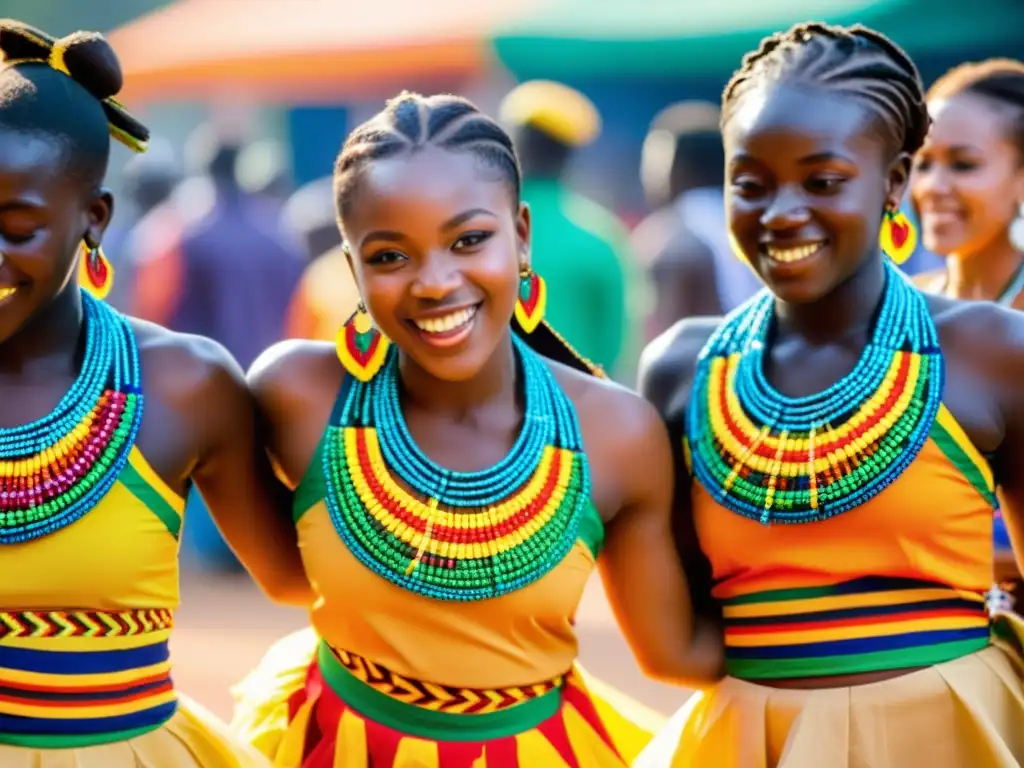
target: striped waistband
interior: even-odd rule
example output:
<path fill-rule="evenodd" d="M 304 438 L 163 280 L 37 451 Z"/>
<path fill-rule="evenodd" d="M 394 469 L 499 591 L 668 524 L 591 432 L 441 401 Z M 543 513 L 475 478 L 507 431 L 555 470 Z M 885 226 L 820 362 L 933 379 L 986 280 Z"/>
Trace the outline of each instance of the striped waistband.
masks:
<path fill-rule="evenodd" d="M 989 619 L 983 595 L 913 579 L 869 577 L 822 587 L 772 590 L 730 598 L 723 602 L 727 671 L 732 676 L 747 680 L 816 677 L 928 666 L 949 661 L 987 647 L 989 640 Z"/>
<path fill-rule="evenodd" d="M 168 640 L 174 618 L 169 610 L 134 610 L 113 612 L 89 611 L 38 611 L 0 612 L 0 743 L 47 749 L 85 746 L 128 739 L 159 727 L 175 713 L 177 701 L 170 675 Z"/>
<path fill-rule="evenodd" d="M 457 688 L 416 680 L 396 674 L 371 661 L 346 651 L 333 649 L 322 640 L 318 655 L 318 664 L 325 682 L 343 702 L 366 717 L 406 733 L 432 739 L 479 739 L 500 738 L 528 730 L 554 715 L 561 705 L 561 690 L 566 681 L 565 675 L 531 686 L 490 689 Z"/>

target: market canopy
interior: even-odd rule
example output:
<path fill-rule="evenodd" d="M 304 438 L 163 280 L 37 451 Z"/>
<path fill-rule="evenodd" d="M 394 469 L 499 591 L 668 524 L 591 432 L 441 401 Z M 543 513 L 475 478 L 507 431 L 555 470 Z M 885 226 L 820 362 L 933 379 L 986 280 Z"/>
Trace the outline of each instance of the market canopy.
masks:
<path fill-rule="evenodd" d="M 237 89 L 273 101 L 337 100 L 368 89 L 414 87 L 427 80 L 467 78 L 483 73 L 500 60 L 517 78 L 640 77 L 683 78 L 728 76 L 760 38 L 806 18 L 846 24 L 860 22 L 886 32 L 913 55 L 941 50 L 1011 54 L 1020 47 L 1019 0 L 770 0 L 514 0 L 179 0 L 114 30 L 108 37 L 122 61 L 126 81 L 125 100 L 201 99 Z"/>
<path fill-rule="evenodd" d="M 493 44 L 500 61 L 519 79 L 634 76 L 674 78 L 707 76 L 726 77 L 739 66 L 743 55 L 757 45 L 758 39 L 805 19 L 842 24 L 862 23 L 887 34 L 912 55 L 933 53 L 937 50 L 989 51 L 993 54 L 1012 55 L 1021 49 L 1021 0 L 798 0 L 708 0 L 699 3 L 676 0 L 551 0 L 537 13 L 513 18 L 495 30 Z"/>
<path fill-rule="evenodd" d="M 148 100 L 199 99 L 220 94 L 227 90 L 244 90 L 262 98 L 294 101 L 335 97 L 379 84 L 402 87 L 404 79 L 472 76 L 494 64 L 488 41 L 493 30 L 549 4 L 548 0 L 179 0 L 168 6 L 146 14 L 111 32 L 107 37 L 120 57 L 126 83 L 124 98 L 135 103 Z"/>

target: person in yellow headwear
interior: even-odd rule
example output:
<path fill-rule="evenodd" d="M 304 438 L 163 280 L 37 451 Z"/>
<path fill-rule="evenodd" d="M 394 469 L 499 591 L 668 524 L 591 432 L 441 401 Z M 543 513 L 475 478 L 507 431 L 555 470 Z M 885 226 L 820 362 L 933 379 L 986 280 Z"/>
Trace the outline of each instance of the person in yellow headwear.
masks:
<path fill-rule="evenodd" d="M 508 94 L 500 106 L 500 118 L 512 137 L 523 168 L 523 198 L 530 206 L 533 224 L 532 249 L 535 270 L 545 278 L 549 293 L 548 305 L 551 322 L 581 354 L 613 374 L 623 349 L 626 325 L 627 270 L 630 266 L 627 230 L 612 212 L 570 190 L 562 179 L 576 149 L 590 144 L 600 133 L 601 120 L 597 109 L 586 96 L 560 83 L 539 80 L 522 83 Z"/>

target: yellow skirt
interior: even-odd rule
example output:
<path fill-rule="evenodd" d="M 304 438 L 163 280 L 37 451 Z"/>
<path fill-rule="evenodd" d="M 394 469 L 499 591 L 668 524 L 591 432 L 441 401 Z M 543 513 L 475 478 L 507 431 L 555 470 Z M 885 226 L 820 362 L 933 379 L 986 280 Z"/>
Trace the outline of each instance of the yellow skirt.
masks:
<path fill-rule="evenodd" d="M 270 768 L 270 762 L 256 750 L 231 735 L 226 725 L 195 702 L 179 694 L 179 704 L 175 715 L 162 727 L 129 740 L 85 747 L 49 750 L 5 745 L 0 744 L 0 768 Z"/>
<path fill-rule="evenodd" d="M 694 695 L 639 756 L 633 768 L 909 768 L 1018 768 L 1024 764 L 1024 678 L 1020 641 L 1024 634 L 1024 622 L 1015 615 L 999 615 L 995 645 L 959 659 L 877 683 L 851 687 L 811 690 L 779 689 L 728 678 L 710 690 Z"/>
<path fill-rule="evenodd" d="M 288 636 L 274 645 L 254 671 L 235 688 L 236 707 L 232 727 L 233 732 L 268 756 L 278 768 L 309 768 L 328 765 L 364 768 L 372 764 L 376 768 L 383 758 L 373 758 L 374 753 L 387 752 L 386 767 L 433 766 L 462 765 L 470 748 L 409 735 L 384 726 L 353 710 L 328 692 L 311 695 L 307 683 L 314 674 L 319 638 L 309 629 Z M 556 718 L 563 723 L 568 741 L 559 746 L 575 755 L 566 762 L 546 737 L 546 728 L 534 728 L 513 737 L 487 744 L 473 765 L 514 768 L 514 764 L 555 768 L 576 763 L 583 768 L 628 766 L 666 719 L 577 669 L 570 675 L 572 688 L 565 696 L 576 704 L 566 705 Z M 311 749 L 309 732 L 332 734 Z"/>

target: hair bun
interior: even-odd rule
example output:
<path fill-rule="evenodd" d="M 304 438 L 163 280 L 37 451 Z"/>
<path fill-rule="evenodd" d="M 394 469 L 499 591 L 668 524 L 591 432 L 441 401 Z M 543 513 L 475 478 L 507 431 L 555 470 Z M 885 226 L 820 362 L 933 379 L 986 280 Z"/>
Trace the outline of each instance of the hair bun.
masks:
<path fill-rule="evenodd" d="M 27 59 L 47 60 L 55 40 L 44 32 L 14 19 L 0 19 L 0 51 L 5 61 Z"/>
<path fill-rule="evenodd" d="M 123 87 L 123 75 L 119 61 L 113 49 L 100 33 L 79 31 L 57 41 L 54 50 L 62 53 L 63 64 L 69 75 L 99 100 L 107 99 L 116 95 Z"/>

